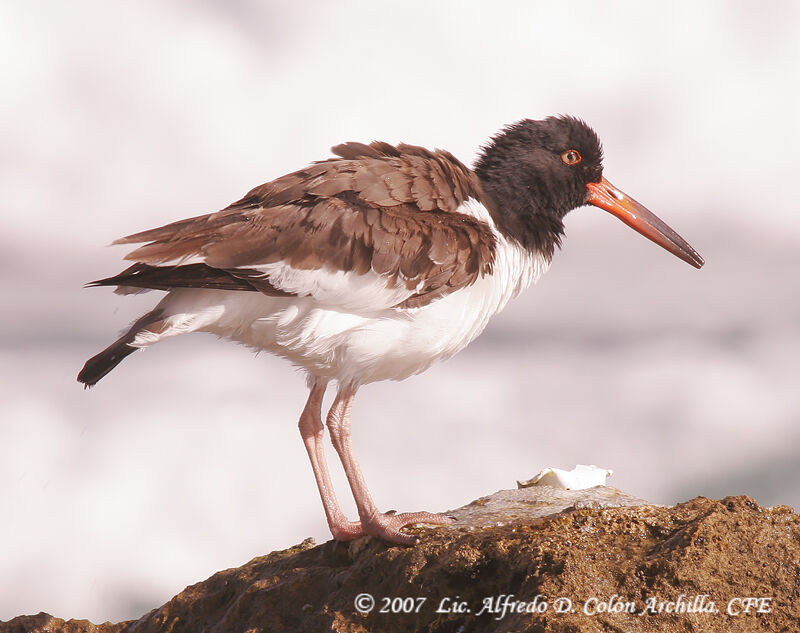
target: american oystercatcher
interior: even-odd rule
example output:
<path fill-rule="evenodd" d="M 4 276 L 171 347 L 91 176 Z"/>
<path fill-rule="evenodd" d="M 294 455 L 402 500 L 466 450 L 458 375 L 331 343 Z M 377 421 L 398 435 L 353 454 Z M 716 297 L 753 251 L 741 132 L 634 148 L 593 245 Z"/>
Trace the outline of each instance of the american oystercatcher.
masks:
<path fill-rule="evenodd" d="M 603 177 L 601 144 L 595 132 L 581 120 L 566 115 L 539 120 L 522 120 L 503 129 L 483 147 L 473 171 L 447 152 L 408 145 L 345 143 L 331 149 L 336 156 L 263 184 L 220 212 L 183 220 L 116 240 L 117 244 L 144 243 L 125 257 L 135 263 L 119 274 L 88 285 L 117 286 L 120 293 L 154 289 L 168 292 L 154 309 L 137 320 L 116 342 L 86 362 L 77 379 L 88 387 L 96 383 L 132 352 L 181 333 L 209 332 L 283 357 L 306 370 L 310 394 L 298 423 L 309 456 L 331 533 L 339 541 L 372 534 L 394 543 L 412 544 L 417 538 L 401 529 L 416 523 L 446 524 L 450 517 L 425 512 L 379 513 L 352 450 L 349 413 L 358 387 L 377 380 L 401 380 L 457 353 L 477 337 L 507 302 L 546 271 L 564 232 L 563 217 L 572 209 L 588 204 L 604 209 L 687 263 L 700 269 L 704 260 L 674 230 Z M 329 381 L 337 382 L 337 393 L 325 420 L 357 505 L 359 520 L 350 522 L 340 511 L 327 469 L 323 445 L 322 400 Z"/>

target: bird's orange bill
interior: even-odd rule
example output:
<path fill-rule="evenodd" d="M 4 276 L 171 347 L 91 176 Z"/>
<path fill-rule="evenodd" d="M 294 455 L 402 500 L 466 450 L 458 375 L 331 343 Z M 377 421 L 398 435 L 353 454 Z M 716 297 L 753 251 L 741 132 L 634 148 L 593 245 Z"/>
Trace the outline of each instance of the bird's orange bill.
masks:
<path fill-rule="evenodd" d="M 659 218 L 645 207 L 630 197 L 603 178 L 600 183 L 589 183 L 587 187 L 589 194 L 587 203 L 608 211 L 620 219 L 629 226 L 652 241 L 661 246 L 684 261 L 699 269 L 703 266 L 704 260 L 683 238 Z"/>

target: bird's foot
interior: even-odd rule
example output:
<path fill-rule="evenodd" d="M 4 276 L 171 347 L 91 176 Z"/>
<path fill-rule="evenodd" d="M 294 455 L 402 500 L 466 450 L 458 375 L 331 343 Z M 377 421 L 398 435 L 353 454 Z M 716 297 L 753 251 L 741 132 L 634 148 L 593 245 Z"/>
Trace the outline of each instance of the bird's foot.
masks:
<path fill-rule="evenodd" d="M 417 524 L 446 525 L 451 523 L 456 519 L 449 515 L 424 512 L 405 513 L 397 514 L 394 510 L 386 513 L 378 513 L 367 520 L 357 521 L 348 521 L 344 519 L 329 525 L 333 538 L 338 541 L 350 541 L 365 536 L 375 536 L 389 542 L 404 545 L 413 545 L 419 541 L 419 537 L 401 532 L 401 528 Z"/>
<path fill-rule="evenodd" d="M 401 528 L 417 524 L 446 525 L 451 523 L 456 519 L 448 515 L 425 512 L 402 513 L 398 514 L 392 511 L 385 513 L 379 513 L 361 521 L 361 528 L 364 534 L 378 537 L 388 542 L 406 545 L 416 544 L 419 540 L 417 536 L 401 532 Z"/>

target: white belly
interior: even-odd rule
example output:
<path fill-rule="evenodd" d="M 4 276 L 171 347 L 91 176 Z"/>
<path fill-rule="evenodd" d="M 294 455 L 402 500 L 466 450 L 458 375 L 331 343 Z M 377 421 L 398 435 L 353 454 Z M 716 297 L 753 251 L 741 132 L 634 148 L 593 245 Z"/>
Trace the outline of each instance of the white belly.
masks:
<path fill-rule="evenodd" d="M 501 239 L 496 256 L 492 274 L 480 278 L 472 285 L 445 296 L 423 307 L 405 309 L 391 308 L 375 311 L 336 309 L 328 303 L 322 305 L 311 297 L 269 297 L 256 292 L 186 289 L 172 291 L 159 305 L 168 315 L 167 326 L 157 334 L 142 333 L 133 344 L 144 346 L 166 337 L 191 331 L 203 331 L 284 357 L 314 375 L 345 383 L 362 384 L 385 379 L 400 380 L 425 370 L 435 361 L 448 358 L 462 349 L 481 333 L 492 316 L 502 310 L 510 299 L 546 271 L 547 261 Z"/>

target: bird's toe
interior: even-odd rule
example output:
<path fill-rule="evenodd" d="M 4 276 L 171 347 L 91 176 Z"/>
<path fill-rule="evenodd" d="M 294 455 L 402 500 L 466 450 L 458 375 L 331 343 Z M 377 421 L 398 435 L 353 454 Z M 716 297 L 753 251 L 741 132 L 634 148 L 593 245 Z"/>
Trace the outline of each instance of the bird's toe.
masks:
<path fill-rule="evenodd" d="M 413 545 L 419 542 L 418 536 L 402 532 L 402 528 L 420 524 L 435 525 L 446 525 L 452 523 L 455 519 L 449 515 L 431 513 L 422 511 L 410 513 L 389 513 L 379 514 L 368 520 L 362 520 L 361 524 L 366 534 L 378 537 L 389 542 L 404 545 Z"/>

